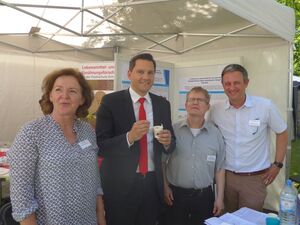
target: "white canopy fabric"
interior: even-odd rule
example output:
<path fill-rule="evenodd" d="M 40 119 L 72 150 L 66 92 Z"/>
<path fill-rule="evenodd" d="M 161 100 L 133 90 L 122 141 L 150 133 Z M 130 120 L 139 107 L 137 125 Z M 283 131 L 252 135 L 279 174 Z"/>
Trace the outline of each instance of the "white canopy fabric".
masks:
<path fill-rule="evenodd" d="M 280 4 L 273 0 L 249 0 L 245 1 L 237 0 L 211 0 L 215 3 L 229 11 L 258 25 L 273 33 L 286 40 L 292 43 L 295 33 L 295 15 L 294 10 L 290 8 Z"/>
<path fill-rule="evenodd" d="M 60 58 L 67 57 L 72 60 L 113 60 L 115 51 L 130 55 L 145 51 L 154 53 L 158 55 L 181 55 L 191 51 L 207 50 L 211 51 L 238 46 L 244 43 L 245 38 L 250 45 L 256 45 L 284 40 L 289 42 L 293 41 L 295 27 L 294 10 L 279 4 L 274 0 L 178 0 L 100 0 L 87 1 L 83 0 L 66 1 L 50 0 L 24 0 L 20 3 L 15 0 L 0 0 L 0 48 L 6 50 L 12 49 L 36 54 L 51 55 Z"/>

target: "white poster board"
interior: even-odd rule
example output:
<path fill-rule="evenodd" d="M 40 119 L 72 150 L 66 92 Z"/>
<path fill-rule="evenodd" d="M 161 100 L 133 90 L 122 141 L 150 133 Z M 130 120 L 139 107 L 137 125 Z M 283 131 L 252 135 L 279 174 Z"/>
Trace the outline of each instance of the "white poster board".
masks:
<path fill-rule="evenodd" d="M 166 99 L 170 99 L 169 93 L 170 85 L 170 80 L 172 79 L 173 69 L 173 64 L 169 63 L 161 62 L 156 61 L 156 71 L 153 85 L 150 91 L 151 92 L 158 95 L 165 97 Z M 116 86 L 117 90 L 121 90 L 129 88 L 130 84 L 130 80 L 128 79 L 129 59 L 125 59 L 120 57 L 117 57 L 116 63 L 117 71 L 117 84 Z"/>
<path fill-rule="evenodd" d="M 113 61 L 104 61 L 102 62 L 84 63 L 80 65 L 80 70 L 85 78 L 91 86 L 92 90 L 97 91 L 101 90 L 105 92 L 106 93 L 112 92 L 114 89 L 115 69 L 115 62 Z"/>
<path fill-rule="evenodd" d="M 186 95 L 192 88 L 196 86 L 200 86 L 206 89 L 209 93 L 211 97 L 210 105 L 211 105 L 217 102 L 217 101 L 221 101 L 227 98 L 224 92 L 221 81 L 221 76 L 220 76 L 222 69 L 227 65 L 223 64 L 217 64 L 215 65 L 206 65 L 186 67 L 180 67 L 175 69 L 176 75 L 176 79 L 178 84 L 176 89 L 177 91 L 176 95 L 178 96 L 177 101 L 178 107 L 177 105 L 176 119 L 182 118 L 182 117 L 186 116 L 185 103 L 186 99 Z"/>

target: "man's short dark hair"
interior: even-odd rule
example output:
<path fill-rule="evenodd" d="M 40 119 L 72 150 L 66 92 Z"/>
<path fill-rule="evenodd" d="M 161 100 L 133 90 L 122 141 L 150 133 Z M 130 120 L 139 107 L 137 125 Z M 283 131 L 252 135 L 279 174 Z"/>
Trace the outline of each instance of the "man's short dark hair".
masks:
<path fill-rule="evenodd" d="M 249 80 L 248 77 L 248 73 L 246 69 L 242 66 L 238 64 L 230 64 L 226 66 L 223 70 L 221 75 L 222 81 L 223 83 L 223 78 L 225 74 L 229 72 L 233 72 L 238 71 L 242 73 L 244 81 L 245 80 Z"/>
<path fill-rule="evenodd" d="M 131 59 L 129 63 L 129 70 L 132 71 L 135 66 L 137 60 L 142 59 L 140 60 L 144 60 L 151 61 L 152 62 L 154 66 L 154 70 L 156 70 L 156 64 L 155 60 L 154 60 L 152 55 L 148 53 L 142 53 L 144 54 L 139 54 L 135 56 L 132 58 Z"/>

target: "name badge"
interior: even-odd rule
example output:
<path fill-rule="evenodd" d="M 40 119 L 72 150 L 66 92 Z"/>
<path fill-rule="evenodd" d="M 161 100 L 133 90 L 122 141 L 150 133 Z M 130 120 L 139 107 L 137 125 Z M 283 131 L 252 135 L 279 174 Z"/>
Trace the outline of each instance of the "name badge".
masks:
<path fill-rule="evenodd" d="M 216 160 L 216 155 L 207 155 L 207 161 L 211 162 L 215 162 Z"/>
<path fill-rule="evenodd" d="M 259 127 L 260 125 L 260 120 L 258 119 L 254 119 L 256 120 L 249 120 L 249 126 Z"/>
<path fill-rule="evenodd" d="M 91 146 L 91 144 L 89 140 L 86 140 L 82 141 L 78 143 L 82 150 L 83 149 L 84 149 L 90 146 Z"/>

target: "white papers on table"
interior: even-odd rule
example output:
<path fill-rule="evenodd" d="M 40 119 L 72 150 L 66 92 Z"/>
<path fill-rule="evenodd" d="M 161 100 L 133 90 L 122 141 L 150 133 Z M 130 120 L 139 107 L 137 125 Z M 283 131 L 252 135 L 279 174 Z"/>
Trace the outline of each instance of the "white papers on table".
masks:
<path fill-rule="evenodd" d="M 233 225 L 255 225 L 255 223 L 249 222 L 248 221 L 241 218 L 230 213 L 227 213 L 222 216 L 218 218 L 214 217 L 206 220 L 205 223 L 205 224 L 210 225 L 226 225 L 224 224 Z"/>
<path fill-rule="evenodd" d="M 220 217 L 214 217 L 210 218 L 205 221 L 205 224 L 210 225 L 264 225 L 267 214 L 263 213 L 244 207 L 240 209 L 233 213 L 227 213 L 223 215 Z"/>
<path fill-rule="evenodd" d="M 233 213 L 235 215 L 248 221 L 250 221 L 257 225 L 265 225 L 266 217 L 268 217 L 269 216 L 265 213 L 260 212 L 252 209 L 246 208 L 248 207 L 244 207 L 240 209 Z"/>

